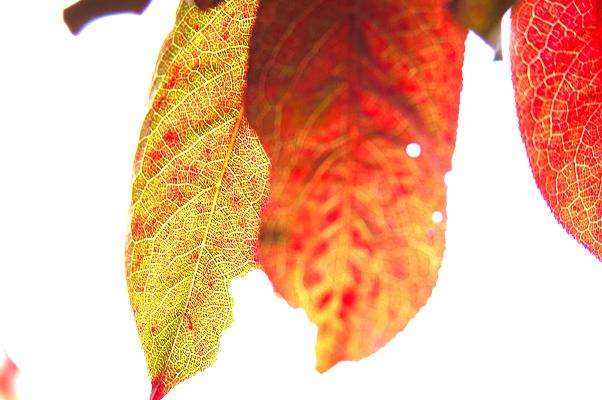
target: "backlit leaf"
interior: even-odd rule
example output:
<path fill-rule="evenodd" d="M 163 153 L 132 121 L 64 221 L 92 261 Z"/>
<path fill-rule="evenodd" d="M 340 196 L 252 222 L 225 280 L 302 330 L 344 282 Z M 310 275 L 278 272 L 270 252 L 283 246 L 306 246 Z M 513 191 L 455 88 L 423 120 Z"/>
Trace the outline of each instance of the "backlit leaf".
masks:
<path fill-rule="evenodd" d="M 127 283 L 134 315 L 153 384 L 151 399 L 159 399 L 178 383 L 211 365 L 217 354 L 220 336 L 232 321 L 232 300 L 228 290 L 231 279 L 256 268 L 254 257 L 259 225 L 259 213 L 265 200 L 268 186 L 269 162 L 256 136 L 244 118 L 242 99 L 246 72 L 247 46 L 256 6 L 256 0 L 228 1 L 205 12 L 185 0 L 180 4 L 174 30 L 165 43 L 156 71 L 151 108 L 144 122 L 135 159 L 130 231 L 127 253 Z"/>
<path fill-rule="evenodd" d="M 277 290 L 292 306 L 305 308 L 310 319 L 318 325 L 317 370 L 325 371 L 341 360 L 356 360 L 375 352 L 401 330 L 427 300 L 436 281 L 444 246 L 446 195 L 444 176 L 450 169 L 456 131 L 465 31 L 450 21 L 444 0 L 413 1 L 405 0 L 362 1 L 356 0 L 262 0 L 251 42 L 246 103 L 251 125 L 256 129 L 272 163 L 272 198 L 262 218 L 260 241 L 261 262 Z"/>
<path fill-rule="evenodd" d="M 558 220 L 564 228 L 597 257 L 602 260 L 602 138 L 600 131 L 602 124 L 602 49 L 597 1 L 543 0 L 524 0 L 521 5 L 512 11 L 512 41 L 511 56 L 513 80 L 520 128 L 534 176 L 541 192 Z"/>
<path fill-rule="evenodd" d="M 16 400 L 17 398 L 15 392 L 15 378 L 19 371 L 16 365 L 10 357 L 4 356 L 0 363 L 0 400 Z"/>

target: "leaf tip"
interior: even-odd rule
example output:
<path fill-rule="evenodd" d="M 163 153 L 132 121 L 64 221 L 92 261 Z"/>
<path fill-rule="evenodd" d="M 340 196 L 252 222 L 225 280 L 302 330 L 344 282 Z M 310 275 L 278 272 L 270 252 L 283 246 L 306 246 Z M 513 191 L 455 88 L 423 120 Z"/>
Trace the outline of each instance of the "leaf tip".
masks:
<path fill-rule="evenodd" d="M 321 374 L 326 372 L 342 361 L 345 361 L 347 358 L 343 357 L 334 350 L 323 343 L 325 341 L 324 339 L 320 340 L 320 333 L 317 334 L 319 335 L 315 350 L 316 358 L 316 363 L 315 368 L 317 372 Z"/>
<path fill-rule="evenodd" d="M 165 387 L 161 377 L 154 379 L 153 381 L 149 400 L 159 400 L 163 399 L 167 392 L 165 391 Z"/>
<path fill-rule="evenodd" d="M 316 362 L 316 366 L 315 368 L 318 373 L 322 374 L 326 372 L 336 364 L 337 363 L 325 363 L 319 360 Z"/>

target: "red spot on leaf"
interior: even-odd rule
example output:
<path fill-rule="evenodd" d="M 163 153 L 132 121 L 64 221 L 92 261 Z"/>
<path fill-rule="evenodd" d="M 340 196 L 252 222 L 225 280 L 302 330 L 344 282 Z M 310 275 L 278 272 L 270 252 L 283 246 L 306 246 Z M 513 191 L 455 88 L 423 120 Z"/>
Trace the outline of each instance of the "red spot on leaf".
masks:
<path fill-rule="evenodd" d="M 352 276 L 353 280 L 354 283 L 358 285 L 362 284 L 363 280 L 362 272 L 361 271 L 359 267 L 353 263 L 350 263 L 349 267 L 351 276 Z"/>
<path fill-rule="evenodd" d="M 233 186 L 234 180 L 234 176 L 230 173 L 225 173 L 223 177 L 223 185 L 227 187 L 227 188 L 231 188 Z"/>
<path fill-rule="evenodd" d="M 156 224 L 156 220 L 151 218 L 145 218 L 141 215 L 139 211 L 135 211 L 130 227 L 133 240 L 139 240 L 153 236 Z"/>
<path fill-rule="evenodd" d="M 198 260 L 200 256 L 200 252 L 198 251 L 193 251 L 189 256 L 189 261 L 192 263 L 196 263 Z"/>
<path fill-rule="evenodd" d="M 306 288 L 310 289 L 311 288 L 322 281 L 323 277 L 322 273 L 321 273 L 313 266 L 308 266 L 308 268 L 304 271 L 303 280 L 303 284 Z"/>
<path fill-rule="evenodd" d="M 357 297 L 355 291 L 349 288 L 348 288 L 344 290 L 342 297 L 342 305 L 347 308 L 353 307 L 356 301 Z"/>
<path fill-rule="evenodd" d="M 293 239 L 291 243 L 291 249 L 295 251 L 296 252 L 300 252 L 304 247 L 304 241 L 300 238 L 297 237 Z"/>
<path fill-rule="evenodd" d="M 168 191 L 167 195 L 170 200 L 177 204 L 182 204 L 185 200 L 185 196 L 180 187 L 176 186 L 169 186 L 167 191 Z"/>
<path fill-rule="evenodd" d="M 306 173 L 305 169 L 300 166 L 296 166 L 291 170 L 290 175 L 290 179 L 293 181 L 299 181 L 303 179 L 305 177 Z"/>
<path fill-rule="evenodd" d="M 353 231 L 352 229 L 352 241 L 355 248 L 361 248 L 368 252 L 369 255 L 372 255 L 374 252 L 374 244 L 367 241 L 361 234 L 361 233 L 354 229 Z"/>
<path fill-rule="evenodd" d="M 159 95 L 155 98 L 155 104 L 154 109 L 157 111 L 163 111 L 163 107 L 165 106 L 166 96 L 163 94 Z"/>
<path fill-rule="evenodd" d="M 179 183 L 179 176 L 178 172 L 172 172 L 169 176 L 167 180 L 167 182 L 171 184 L 175 184 Z"/>
<path fill-rule="evenodd" d="M 369 297 L 372 302 L 375 302 L 378 298 L 380 294 L 380 281 L 376 280 L 374 280 L 371 286 L 370 292 L 369 293 Z"/>
<path fill-rule="evenodd" d="M 180 143 L 180 139 L 178 134 L 175 130 L 171 129 L 168 129 L 163 136 L 164 141 L 169 147 L 173 147 Z"/>
<path fill-rule="evenodd" d="M 338 220 L 341 216 L 341 209 L 339 208 L 335 208 L 327 214 L 326 213 L 325 220 L 326 224 L 331 224 Z"/>
<path fill-rule="evenodd" d="M 164 155 L 162 150 L 151 150 L 149 153 L 149 157 L 155 162 L 157 162 L 161 160 L 164 156 Z"/>
<path fill-rule="evenodd" d="M 169 74 L 168 80 L 166 81 L 166 85 L 165 85 L 167 89 L 173 89 L 176 85 L 179 79 L 181 68 L 178 64 L 174 64 Z"/>
<path fill-rule="evenodd" d="M 130 273 L 135 273 L 139 271 L 142 263 L 143 258 L 144 260 L 144 255 L 142 254 L 135 254 L 132 263 L 132 265 Z"/>
<path fill-rule="evenodd" d="M 318 309 L 323 309 L 329 304 L 333 297 L 333 293 L 332 291 L 328 291 L 322 295 L 318 301 L 317 306 Z"/>
<path fill-rule="evenodd" d="M 327 252 L 329 247 L 329 243 L 327 241 L 323 241 L 317 245 L 314 249 L 313 254 L 314 257 L 318 257 L 322 256 Z"/>
<path fill-rule="evenodd" d="M 132 235 L 133 240 L 139 240 L 145 236 L 144 231 L 144 222 L 143 218 L 139 215 L 135 215 L 132 219 L 131 225 L 131 229 Z M 139 267 L 139 263 L 137 263 L 138 265 Z"/>

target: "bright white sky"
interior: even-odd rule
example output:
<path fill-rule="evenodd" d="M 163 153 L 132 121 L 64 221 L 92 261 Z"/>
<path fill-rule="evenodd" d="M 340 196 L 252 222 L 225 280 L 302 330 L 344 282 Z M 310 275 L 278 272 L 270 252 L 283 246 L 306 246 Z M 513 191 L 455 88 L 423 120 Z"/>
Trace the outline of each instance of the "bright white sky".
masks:
<path fill-rule="evenodd" d="M 260 271 L 234 283 L 235 322 L 223 338 L 219 360 L 212 368 L 174 389 L 168 400 L 248 397 L 252 399 L 481 399 L 602 399 L 602 266 L 557 225 L 534 185 L 517 128 L 507 62 L 491 63 L 492 53 L 476 36 L 468 37 L 459 131 L 449 190 L 447 249 L 438 284 L 428 303 L 402 334 L 378 353 L 360 363 L 343 363 L 320 377 L 314 370 L 313 348 L 316 330 L 299 310 L 292 310 L 273 294 L 266 277 Z M 150 386 L 128 302 L 124 278 L 123 253 L 130 193 L 131 165 L 157 52 L 172 23 L 177 0 L 156 0 L 143 17 L 121 16 L 98 21 L 74 38 L 62 24 L 61 11 L 71 0 L 6 0 L 0 3 L 0 36 L 2 40 L 0 110 L 0 344 L 16 361 L 22 370 L 19 386 L 22 400 L 57 399 L 147 399 Z"/>

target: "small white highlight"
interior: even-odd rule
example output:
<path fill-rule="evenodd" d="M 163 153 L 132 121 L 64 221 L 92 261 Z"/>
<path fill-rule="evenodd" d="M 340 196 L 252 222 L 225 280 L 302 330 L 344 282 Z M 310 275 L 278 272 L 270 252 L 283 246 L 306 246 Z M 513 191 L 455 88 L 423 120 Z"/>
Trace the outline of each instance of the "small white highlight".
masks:
<path fill-rule="evenodd" d="M 432 213 L 432 221 L 436 224 L 441 223 L 443 220 L 443 215 L 440 211 L 436 211 Z"/>
<path fill-rule="evenodd" d="M 453 176 L 452 171 L 448 171 L 444 176 L 444 182 L 446 186 L 449 186 L 453 178 Z"/>
<path fill-rule="evenodd" d="M 421 153 L 421 148 L 419 144 L 415 143 L 411 143 L 407 145 L 406 150 L 407 155 L 412 158 L 417 158 Z"/>

